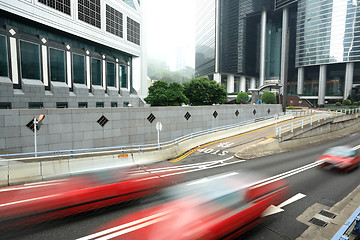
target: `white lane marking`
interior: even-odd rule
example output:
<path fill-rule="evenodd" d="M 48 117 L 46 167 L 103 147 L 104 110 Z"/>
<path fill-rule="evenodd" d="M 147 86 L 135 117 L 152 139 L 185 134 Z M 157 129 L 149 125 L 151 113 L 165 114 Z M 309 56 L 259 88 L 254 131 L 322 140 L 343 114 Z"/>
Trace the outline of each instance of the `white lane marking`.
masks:
<path fill-rule="evenodd" d="M 134 226 L 140 224 L 153 220 L 159 217 L 162 217 L 170 212 L 171 211 L 165 211 L 140 219 L 127 223 L 111 228 L 92 234 L 81 238 L 76 239 L 79 240 L 87 240 L 92 239 L 106 235 L 111 233 L 114 232 L 122 230 L 126 228 L 129 228 Z"/>
<path fill-rule="evenodd" d="M 218 160 L 217 164 L 218 163 L 221 163 L 217 165 L 213 164 L 212 164 L 208 166 L 202 167 L 199 168 L 186 171 L 179 172 L 173 173 L 162 175 L 160 176 L 163 177 L 175 175 L 183 174 L 193 172 L 200 171 L 202 170 L 214 168 L 221 167 L 225 166 L 242 162 L 246 161 L 244 160 L 240 160 L 228 163 L 224 163 L 224 161 L 228 160 L 235 157 L 232 156 L 232 157 L 222 160 Z"/>
<path fill-rule="evenodd" d="M 301 199 L 305 197 L 307 195 L 300 193 L 299 193 L 294 196 L 280 204 L 278 206 L 270 205 L 262 214 L 263 217 L 275 214 L 283 211 L 285 210 L 281 208 L 283 207 Z"/>
<path fill-rule="evenodd" d="M 354 150 L 358 150 L 360 147 L 360 145 L 356 145 L 358 146 L 355 146 L 351 149 Z"/>
<path fill-rule="evenodd" d="M 275 176 L 267 178 L 250 185 L 250 186 L 247 187 L 257 187 L 265 185 L 269 183 L 277 181 L 291 176 L 302 172 L 315 167 L 323 163 L 324 162 L 320 160 L 310 164 L 300 167 L 296 169 L 291 170 L 287 172 L 279 174 Z"/>

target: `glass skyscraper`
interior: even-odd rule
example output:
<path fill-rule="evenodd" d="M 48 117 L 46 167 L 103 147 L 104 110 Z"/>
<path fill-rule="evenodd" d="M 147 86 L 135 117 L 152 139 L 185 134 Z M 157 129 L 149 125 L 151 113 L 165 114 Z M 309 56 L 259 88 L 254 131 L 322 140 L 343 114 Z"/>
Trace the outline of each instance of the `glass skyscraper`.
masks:
<path fill-rule="evenodd" d="M 271 0 L 267 1 L 251 0 L 239 0 L 235 1 L 213 0 L 207 11 L 207 15 L 203 13 L 200 19 L 211 18 L 212 32 L 208 36 L 215 45 L 209 58 L 213 59 L 213 65 L 205 71 L 201 71 L 198 61 L 199 46 L 197 41 L 196 72 L 200 77 L 206 75 L 226 85 L 229 92 L 248 91 L 248 88 L 258 88 L 270 82 L 284 83 L 285 76 L 287 76 L 287 90 L 289 95 L 298 95 L 315 103 L 321 105 L 327 102 L 340 101 L 350 95 L 353 88 L 360 83 L 360 34 L 358 30 L 360 26 L 360 0 Z M 197 37 L 203 36 L 205 27 L 209 29 L 210 25 L 198 25 Z M 286 38 L 289 33 L 289 42 L 287 47 Z"/>

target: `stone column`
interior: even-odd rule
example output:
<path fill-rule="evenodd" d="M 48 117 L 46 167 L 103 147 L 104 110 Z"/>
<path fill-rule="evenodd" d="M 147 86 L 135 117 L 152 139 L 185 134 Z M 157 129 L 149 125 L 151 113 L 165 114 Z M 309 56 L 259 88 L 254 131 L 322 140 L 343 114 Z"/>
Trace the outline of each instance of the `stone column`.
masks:
<path fill-rule="evenodd" d="M 318 101 L 318 105 L 324 105 L 325 103 L 326 84 L 326 77 L 327 79 L 326 73 L 327 67 L 326 65 L 322 65 L 320 66 L 319 75 L 319 84 Z"/>
<path fill-rule="evenodd" d="M 265 81 L 265 70 L 266 44 L 266 30 L 267 14 L 266 10 L 263 10 L 261 14 L 261 31 L 260 36 L 261 34 L 260 45 L 260 66 L 259 85 L 260 85 L 259 87 L 263 85 Z"/>
<path fill-rule="evenodd" d="M 251 77 L 250 80 L 250 89 L 256 89 L 256 81 L 255 77 Z"/>
<path fill-rule="evenodd" d="M 298 67 L 298 71 L 297 88 L 297 94 L 303 94 L 304 84 L 305 69 L 304 67 L 300 67 L 299 69 Z"/>
<path fill-rule="evenodd" d="M 229 74 L 228 76 L 227 74 L 227 92 L 229 93 L 233 93 L 234 91 L 234 75 Z"/>
<path fill-rule="evenodd" d="M 241 76 L 240 79 L 240 92 L 246 92 L 246 77 L 245 76 Z"/>
<path fill-rule="evenodd" d="M 347 99 L 350 94 L 351 94 L 351 90 L 353 85 L 353 79 L 354 67 L 354 63 L 347 63 L 346 66 L 345 80 L 344 93 L 344 99 Z"/>
<path fill-rule="evenodd" d="M 288 9 L 286 6 L 283 10 L 282 23 L 282 34 L 281 53 L 281 61 L 280 80 L 281 84 L 284 85 L 286 71 L 288 71 L 288 69 L 286 69 L 286 47 L 287 41 L 286 41 L 288 25 Z M 281 88 L 280 91 L 281 94 L 283 94 L 284 90 L 284 88 Z"/>

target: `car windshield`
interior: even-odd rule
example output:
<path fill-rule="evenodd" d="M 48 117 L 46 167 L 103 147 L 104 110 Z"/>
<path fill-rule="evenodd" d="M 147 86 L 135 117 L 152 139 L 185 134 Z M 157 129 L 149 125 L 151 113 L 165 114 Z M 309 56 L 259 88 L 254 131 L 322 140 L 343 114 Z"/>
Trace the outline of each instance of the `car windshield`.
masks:
<path fill-rule="evenodd" d="M 324 155 L 332 155 L 344 157 L 351 157 L 355 156 L 355 151 L 350 148 L 346 147 L 337 147 L 333 148 L 330 148 L 330 149 L 326 151 Z"/>

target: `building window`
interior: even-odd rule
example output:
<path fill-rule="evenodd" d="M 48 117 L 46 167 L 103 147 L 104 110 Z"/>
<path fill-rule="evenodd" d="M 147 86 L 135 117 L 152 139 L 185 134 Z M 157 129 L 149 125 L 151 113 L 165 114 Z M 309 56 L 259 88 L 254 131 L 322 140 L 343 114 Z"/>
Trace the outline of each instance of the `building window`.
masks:
<path fill-rule="evenodd" d="M 124 2 L 133 8 L 136 9 L 136 8 L 134 4 L 133 0 L 123 0 Z"/>
<path fill-rule="evenodd" d="M 42 109 L 43 107 L 43 103 L 41 102 L 30 102 L 28 103 L 29 109 Z"/>
<path fill-rule="evenodd" d="M 120 87 L 123 88 L 127 88 L 127 67 L 123 65 L 119 65 L 119 79 Z"/>
<path fill-rule="evenodd" d="M 57 102 L 56 104 L 56 108 L 68 108 L 68 103 L 66 102 Z"/>
<path fill-rule="evenodd" d="M 111 62 L 107 62 L 106 66 L 107 66 L 106 72 L 107 78 L 107 86 L 116 87 L 116 80 L 115 82 L 116 77 L 115 68 L 115 64 Z"/>
<path fill-rule="evenodd" d="M 87 108 L 88 106 L 87 102 L 79 102 L 78 104 L 78 108 Z"/>
<path fill-rule="evenodd" d="M 122 38 L 123 36 L 123 17 L 122 13 L 116 10 L 108 5 L 106 5 L 106 31 L 113 34 L 118 36 Z"/>
<path fill-rule="evenodd" d="M 128 17 L 127 18 L 127 40 L 138 45 L 140 45 L 140 24 L 137 22 Z"/>
<path fill-rule="evenodd" d="M 66 75 L 65 66 L 65 52 L 61 50 L 53 49 L 55 48 L 50 48 L 50 71 L 51 81 L 64 82 L 66 82 L 66 80 L 65 73 Z"/>
<path fill-rule="evenodd" d="M 20 41 L 21 66 L 22 78 L 26 79 L 30 79 L 41 80 L 40 67 L 40 49 L 38 44 L 30 43 L 31 42 Z"/>
<path fill-rule="evenodd" d="M 39 0 L 39 3 L 41 3 L 47 6 L 57 10 L 64 13 L 68 15 L 70 15 L 70 0 Z"/>
<path fill-rule="evenodd" d="M 92 85 L 102 85 L 101 70 L 101 60 L 93 58 L 91 60 L 91 69 Z"/>
<path fill-rule="evenodd" d="M 96 102 L 96 108 L 104 108 L 104 102 Z"/>
<path fill-rule="evenodd" d="M 127 107 L 129 104 L 129 102 L 123 102 L 123 107 Z"/>
<path fill-rule="evenodd" d="M 0 109 L 11 109 L 11 103 L 7 102 L 0 102 Z"/>
<path fill-rule="evenodd" d="M 118 103 L 116 102 L 111 102 L 111 107 L 117 107 L 118 105 Z"/>
<path fill-rule="evenodd" d="M 7 48 L 7 44 L 6 37 L 1 35 L 0 36 L 0 76 L 3 76 L 8 77 L 8 59 Z"/>
<path fill-rule="evenodd" d="M 86 83 L 85 66 L 85 56 L 80 55 L 76 54 L 73 54 L 72 64 L 73 74 L 73 82 L 76 83 L 80 84 L 84 84 Z"/>
<path fill-rule="evenodd" d="M 100 5 L 100 0 L 78 0 L 78 19 L 92 25 L 96 27 L 101 28 L 101 24 Z"/>

